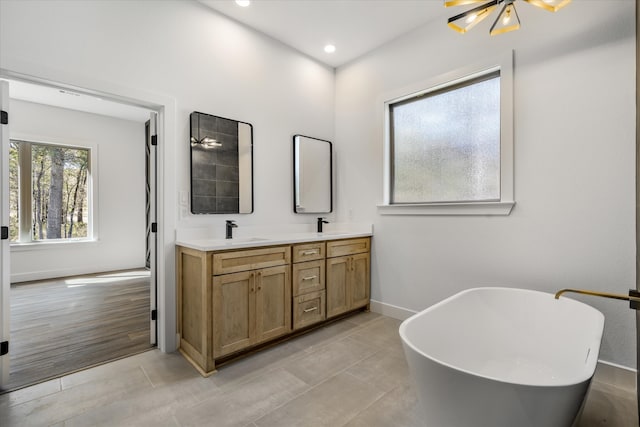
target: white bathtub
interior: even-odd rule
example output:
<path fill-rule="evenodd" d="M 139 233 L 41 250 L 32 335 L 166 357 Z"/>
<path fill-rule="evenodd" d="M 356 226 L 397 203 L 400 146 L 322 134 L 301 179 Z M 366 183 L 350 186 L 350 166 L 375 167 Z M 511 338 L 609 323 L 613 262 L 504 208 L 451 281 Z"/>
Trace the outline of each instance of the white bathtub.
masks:
<path fill-rule="evenodd" d="M 552 294 L 511 288 L 477 288 L 461 292 L 405 320 L 399 327 L 405 353 L 426 416 L 425 425 L 431 427 L 570 427 L 580 410 L 596 366 L 604 324 L 604 316 L 597 310 L 587 305 L 565 297 L 556 300 Z"/>

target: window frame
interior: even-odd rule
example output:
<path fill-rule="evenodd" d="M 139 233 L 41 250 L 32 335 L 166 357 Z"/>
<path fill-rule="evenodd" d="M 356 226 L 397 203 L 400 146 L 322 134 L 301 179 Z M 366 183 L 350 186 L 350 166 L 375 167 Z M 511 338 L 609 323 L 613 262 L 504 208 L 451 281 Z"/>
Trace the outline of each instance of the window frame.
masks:
<path fill-rule="evenodd" d="M 32 189 L 31 156 L 28 163 L 28 186 L 21 185 L 27 177 L 23 175 L 23 164 L 22 156 L 24 152 L 31 153 L 31 147 L 26 151 L 20 143 L 19 153 L 18 193 L 19 201 L 19 240 L 10 242 L 11 250 L 20 250 L 42 249 L 51 245 L 69 245 L 93 243 L 97 242 L 97 226 L 98 222 L 95 195 L 97 191 L 97 154 L 98 146 L 94 147 L 87 144 L 73 143 L 58 141 L 53 138 L 41 138 L 23 134 L 11 134 L 10 140 L 22 143 L 26 143 L 30 145 L 53 146 L 71 149 L 88 150 L 87 187 L 87 210 L 88 214 L 87 229 L 87 237 L 74 238 L 33 240 L 30 229 L 27 231 L 23 226 L 24 219 L 28 217 L 29 227 L 32 227 Z M 27 199 L 29 208 L 25 211 L 21 207 Z"/>
<path fill-rule="evenodd" d="M 384 164 L 383 203 L 378 205 L 378 212 L 383 215 L 509 215 L 514 205 L 513 162 L 513 50 L 496 57 L 463 67 L 396 92 L 385 97 L 384 106 Z M 500 199 L 496 201 L 466 201 L 407 203 L 391 203 L 393 171 L 391 107 L 413 98 L 422 97 L 430 93 L 436 93 L 495 72 L 500 73 Z"/>

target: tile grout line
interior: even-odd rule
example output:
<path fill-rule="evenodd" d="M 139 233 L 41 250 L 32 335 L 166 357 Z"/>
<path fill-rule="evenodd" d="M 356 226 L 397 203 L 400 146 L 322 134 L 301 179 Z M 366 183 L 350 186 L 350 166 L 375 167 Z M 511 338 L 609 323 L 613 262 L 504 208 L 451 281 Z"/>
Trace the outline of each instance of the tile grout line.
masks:
<path fill-rule="evenodd" d="M 144 365 L 139 365 L 139 367 L 142 371 L 145 377 L 149 383 L 151 387 L 155 389 L 156 387 L 150 378 L 143 366 Z"/>
<path fill-rule="evenodd" d="M 371 403 L 347 420 L 340 426 L 344 426 L 348 424 L 353 420 L 373 406 L 375 404 L 380 401 L 385 397 L 400 387 L 402 386 L 398 385 L 386 392 L 379 390 L 382 394 L 376 399 L 371 402 Z M 345 374 L 350 375 L 354 378 L 358 379 L 358 378 L 348 373 Z M 369 385 L 369 384 L 365 382 L 365 383 Z"/>

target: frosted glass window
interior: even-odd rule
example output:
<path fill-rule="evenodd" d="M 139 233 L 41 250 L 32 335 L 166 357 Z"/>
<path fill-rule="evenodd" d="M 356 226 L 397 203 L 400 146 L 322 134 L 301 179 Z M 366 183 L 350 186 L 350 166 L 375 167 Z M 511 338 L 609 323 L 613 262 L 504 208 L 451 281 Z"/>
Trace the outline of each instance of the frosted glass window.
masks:
<path fill-rule="evenodd" d="M 498 71 L 490 74 L 390 105 L 391 157 L 391 204 L 491 201 L 500 201 L 500 76 Z"/>

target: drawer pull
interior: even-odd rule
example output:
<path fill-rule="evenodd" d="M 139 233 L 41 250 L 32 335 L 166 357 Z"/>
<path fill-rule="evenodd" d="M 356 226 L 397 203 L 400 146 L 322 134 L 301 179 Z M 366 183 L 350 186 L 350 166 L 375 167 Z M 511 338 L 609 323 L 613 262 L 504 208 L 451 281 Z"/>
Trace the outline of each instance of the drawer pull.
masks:
<path fill-rule="evenodd" d="M 308 309 L 303 310 L 304 313 L 308 313 L 313 311 L 318 310 L 318 306 L 313 307 Z"/>
<path fill-rule="evenodd" d="M 317 278 L 317 275 L 313 275 L 315 276 L 311 276 L 302 278 L 303 282 L 304 281 L 312 280 Z"/>
<path fill-rule="evenodd" d="M 307 250 L 302 252 L 301 254 L 304 255 L 312 255 L 317 254 L 319 253 L 318 249 L 313 249 L 315 250 Z"/>

